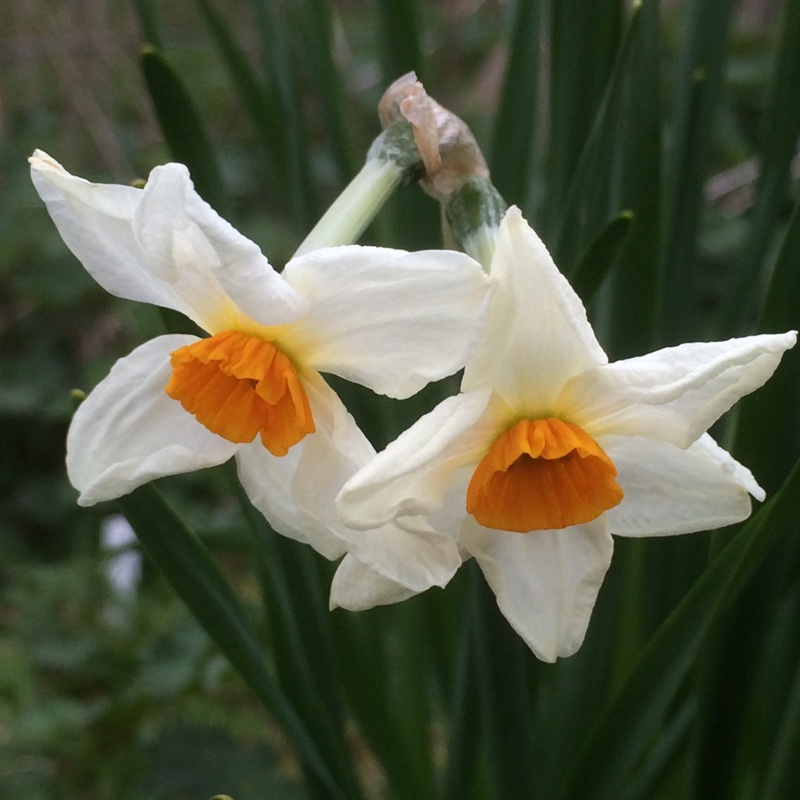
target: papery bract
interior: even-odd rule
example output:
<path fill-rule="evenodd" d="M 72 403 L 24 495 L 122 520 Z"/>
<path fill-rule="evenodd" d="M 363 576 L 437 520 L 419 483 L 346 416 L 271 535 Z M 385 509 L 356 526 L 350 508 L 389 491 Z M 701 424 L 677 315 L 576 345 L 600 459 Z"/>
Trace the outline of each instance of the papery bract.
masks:
<path fill-rule="evenodd" d="M 611 364 L 596 339 L 581 302 L 517 209 L 511 208 L 502 223 L 490 272 L 498 281 L 482 342 L 466 367 L 460 395 L 446 400 L 414 425 L 347 482 L 337 501 L 344 521 L 372 540 L 370 567 L 380 559 L 381 535 L 368 532 L 393 519 L 402 527 L 424 523 L 451 540 L 453 549 L 477 560 L 506 617 L 540 659 L 548 661 L 574 653 L 582 643 L 595 600 L 613 554 L 612 534 L 627 536 L 672 535 L 720 527 L 745 519 L 751 511 L 750 495 L 762 500 L 764 495 L 751 474 L 713 441 L 705 431 L 741 397 L 766 382 L 796 338 L 795 333 L 754 336 L 722 342 L 687 344 Z M 356 609 L 397 600 L 411 585 L 398 547 L 383 561 L 380 578 L 370 579 L 369 571 L 354 564 L 362 557 L 354 552 L 342 564 L 343 576 L 334 581 L 332 604 Z M 418 531 L 404 543 L 410 560 L 421 535 Z M 345 575 L 358 575 L 358 591 L 345 587 Z M 428 562 L 427 571 L 440 573 Z"/>

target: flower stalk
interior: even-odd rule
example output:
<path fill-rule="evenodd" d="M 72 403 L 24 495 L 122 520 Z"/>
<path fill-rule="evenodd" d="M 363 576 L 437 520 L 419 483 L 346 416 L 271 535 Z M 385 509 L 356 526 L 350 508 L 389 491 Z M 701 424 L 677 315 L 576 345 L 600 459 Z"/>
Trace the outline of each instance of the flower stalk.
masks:
<path fill-rule="evenodd" d="M 400 186 L 415 181 L 423 172 L 422 159 L 417 149 L 410 124 L 401 119 L 383 131 L 374 141 L 369 150 L 363 167 L 328 209 L 301 244 L 295 254 L 295 258 L 321 248 L 351 244 L 357 241 L 394 191 Z"/>

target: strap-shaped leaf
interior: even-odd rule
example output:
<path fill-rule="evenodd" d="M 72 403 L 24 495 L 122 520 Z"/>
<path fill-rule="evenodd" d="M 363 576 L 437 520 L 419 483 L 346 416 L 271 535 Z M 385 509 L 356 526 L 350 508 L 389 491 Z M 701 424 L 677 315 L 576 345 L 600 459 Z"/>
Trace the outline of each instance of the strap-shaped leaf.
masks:
<path fill-rule="evenodd" d="M 327 589 L 330 579 L 325 575 L 324 588 L 317 566 L 318 557 L 308 546 L 279 535 L 269 525 L 266 519 L 252 505 L 236 475 L 232 462 L 228 465 L 231 486 L 238 500 L 249 529 L 262 593 L 264 612 L 268 620 L 272 653 L 281 688 L 308 729 L 326 762 L 351 800 L 361 797 L 344 731 L 344 720 L 339 683 L 341 678 L 335 659 L 327 609 Z"/>
<path fill-rule="evenodd" d="M 770 243 L 785 206 L 790 175 L 790 165 L 797 152 L 797 142 L 800 135 L 800 102 L 796 102 L 800 79 L 800 0 L 786 0 L 783 9 L 781 34 L 764 119 L 764 143 L 759 156 L 760 175 L 756 187 L 756 203 L 751 215 L 748 232 L 729 285 L 723 310 L 722 336 L 734 334 L 752 315 L 764 270 L 769 264 Z"/>
<path fill-rule="evenodd" d="M 224 216 L 227 210 L 228 200 L 215 152 L 202 120 L 188 92 L 177 74 L 159 52 L 153 47 L 148 47 L 141 53 L 141 66 L 146 85 L 155 109 L 156 115 L 173 159 L 187 165 L 198 193 L 220 213 Z"/>
<path fill-rule="evenodd" d="M 590 303 L 606 276 L 614 265 L 631 232 L 631 227 L 634 221 L 634 214 L 626 209 L 609 221 L 595 237 L 580 259 L 570 280 L 573 287 L 586 305 Z"/>
<path fill-rule="evenodd" d="M 641 8 L 637 5 L 631 12 L 621 41 L 616 51 L 612 70 L 604 89 L 602 100 L 583 144 L 577 165 L 566 172 L 569 176 L 568 189 L 563 188 L 555 194 L 566 193 L 560 206 L 552 250 L 556 262 L 569 278 L 572 274 L 580 257 L 600 228 L 609 218 L 620 210 L 612 207 L 613 198 L 609 195 L 609 185 L 613 164 L 620 107 L 623 97 L 624 80 L 634 40 L 638 34 L 641 18 Z M 558 181 L 567 181 L 566 175 Z"/>
<path fill-rule="evenodd" d="M 737 417 L 736 432 L 732 453 L 750 468 L 768 493 L 776 491 L 800 454 L 800 425 L 797 420 L 800 406 L 800 350 L 797 346 L 785 354 L 776 373 L 764 387 L 740 401 Z M 800 200 L 798 200 L 784 238 L 772 276 L 758 327 L 760 331 L 774 333 L 800 329 L 800 273 Z"/>
<path fill-rule="evenodd" d="M 509 55 L 493 135 L 491 157 L 492 181 L 507 203 L 523 206 L 529 192 L 530 172 L 529 168 L 533 153 L 538 93 L 540 19 L 543 3 L 539 0 L 517 0 L 509 8 Z"/>
<path fill-rule="evenodd" d="M 703 184 L 707 176 L 713 128 L 722 95 L 723 77 L 733 0 L 691 0 L 687 8 L 673 116 L 671 145 L 665 161 L 665 235 L 662 247 L 664 282 L 660 317 L 663 336 L 668 344 L 696 338 L 698 323 L 696 316 L 696 253 Z"/>
<path fill-rule="evenodd" d="M 144 548 L 198 621 L 291 739 L 301 761 L 327 789 L 330 797 L 345 798 L 302 721 L 270 674 L 258 638 L 236 596 L 206 547 L 175 513 L 155 487 L 147 484 L 119 501 L 124 514 L 134 529 Z"/>
<path fill-rule="evenodd" d="M 631 777 L 634 767 L 662 726 L 668 709 L 698 658 L 705 639 L 725 617 L 726 612 L 772 547 L 800 516 L 797 498 L 800 491 L 800 462 L 798 462 L 780 492 L 761 508 L 712 562 L 680 604 L 660 627 L 638 659 L 627 681 L 608 703 L 595 724 L 559 796 L 563 799 L 619 797 L 619 788 Z"/>

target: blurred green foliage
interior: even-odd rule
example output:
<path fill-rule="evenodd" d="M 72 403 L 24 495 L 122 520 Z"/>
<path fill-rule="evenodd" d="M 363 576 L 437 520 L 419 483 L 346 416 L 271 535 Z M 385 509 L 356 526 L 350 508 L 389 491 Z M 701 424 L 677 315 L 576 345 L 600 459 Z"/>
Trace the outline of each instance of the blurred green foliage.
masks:
<path fill-rule="evenodd" d="M 284 748 L 279 736 L 253 708 L 247 692 L 200 628 L 162 582 L 149 580 L 144 592 L 126 595 L 114 590 L 105 573 L 108 557 L 86 553 L 48 564 L 16 563 L 4 580 L 0 648 L 0 795 L 35 800 L 62 797 L 125 800 L 205 797 L 215 785 L 245 799 L 272 791 L 285 798 L 303 798 L 290 767 L 280 764 Z"/>

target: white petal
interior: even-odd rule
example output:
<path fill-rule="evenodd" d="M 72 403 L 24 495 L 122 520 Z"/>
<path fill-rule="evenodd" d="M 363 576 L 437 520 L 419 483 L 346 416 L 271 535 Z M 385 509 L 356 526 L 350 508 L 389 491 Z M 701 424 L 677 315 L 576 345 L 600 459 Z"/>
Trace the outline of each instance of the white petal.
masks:
<path fill-rule="evenodd" d="M 593 366 L 606 363 L 606 357 L 589 325 L 583 305 L 563 275 L 559 272 L 545 246 L 522 217 L 518 209 L 511 207 L 502 223 L 490 274 L 500 282 L 494 294 L 484 337 L 476 354 L 467 366 L 462 386 L 465 390 L 489 384 L 513 407 L 526 416 L 534 416 L 552 409 L 562 387 L 567 380 Z"/>
<path fill-rule="evenodd" d="M 196 193 L 184 165 L 170 164 L 153 169 L 144 191 L 127 186 L 94 184 L 72 175 L 40 150 L 31 159 L 31 177 L 66 244 L 103 288 L 118 296 L 179 310 L 211 333 L 236 327 L 246 328 L 255 324 L 276 325 L 294 321 L 305 312 L 306 302 L 274 271 L 257 247 L 216 214 Z"/>
<path fill-rule="evenodd" d="M 293 447 L 285 457 L 274 457 L 261 443 L 259 439 L 240 448 L 236 458 L 239 478 L 251 502 L 263 514 L 275 531 L 290 538 L 309 544 L 326 558 L 336 559 L 345 552 L 345 546 L 332 530 L 328 523 L 299 508 L 292 491 L 294 478 L 303 455 L 308 437 Z"/>
<path fill-rule="evenodd" d="M 67 246 L 102 287 L 117 296 L 185 311 L 185 305 L 175 294 L 171 287 L 148 270 L 145 256 L 137 242 L 132 228 L 134 215 L 144 195 L 142 190 L 128 186 L 95 184 L 70 174 L 44 152 L 37 150 L 30 159 L 32 180 Z"/>
<path fill-rule="evenodd" d="M 305 440 L 306 444 L 292 482 L 292 495 L 300 512 L 322 524 L 336 537 L 338 546 L 345 545 L 348 551 L 373 570 L 416 591 L 422 591 L 434 585 L 444 586 L 462 563 L 456 545 L 447 534 L 434 531 L 422 521 L 411 520 L 403 527 L 390 523 L 365 531 L 355 531 L 342 522 L 335 500 L 346 481 L 374 458 L 375 452 L 337 396 L 319 375 L 308 370 L 302 374 L 317 430 Z"/>
<path fill-rule="evenodd" d="M 185 167 L 180 164 L 168 164 L 152 170 L 133 224 L 137 240 L 146 256 L 149 269 L 174 288 L 190 307 L 192 317 L 206 330 L 215 333 L 232 328 L 246 328 L 249 320 L 268 326 L 294 321 L 304 313 L 307 304 L 273 269 L 256 244 L 242 235 L 216 213 L 196 192 Z"/>
<path fill-rule="evenodd" d="M 347 550 L 388 580 L 400 582 L 414 592 L 422 591 L 434 585 L 443 586 L 448 582 L 461 562 L 457 547 L 450 536 L 432 531 L 423 521 L 409 521 L 408 529 L 388 523 L 367 531 L 350 529 L 340 520 L 334 501 L 345 481 L 374 456 L 374 451 L 334 393 L 319 377 L 303 376 L 318 431 L 307 436 L 283 457 L 274 457 L 257 441 L 241 448 L 237 457 L 240 479 L 250 499 L 279 533 L 309 544 L 328 559 L 338 558 Z"/>
<path fill-rule="evenodd" d="M 342 608 L 352 611 L 366 610 L 375 606 L 392 604 L 407 599 L 415 594 L 415 592 L 376 573 L 361 563 L 351 555 L 346 555 L 337 569 L 332 581 L 330 599 L 330 608 Z"/>
<path fill-rule="evenodd" d="M 399 584 L 413 593 L 421 592 L 433 586 L 444 587 L 453 576 L 462 562 L 455 539 L 447 533 L 430 526 L 424 518 L 414 517 L 401 519 L 370 530 L 354 530 L 342 526 L 338 533 L 346 543 L 348 552 L 367 568 L 393 584 Z"/>
<path fill-rule="evenodd" d="M 346 481 L 374 455 L 374 450 L 336 394 L 317 373 L 307 370 L 301 374 L 315 421 L 316 432 L 307 436 L 283 457 L 272 456 L 257 440 L 241 449 L 238 460 L 240 478 L 250 499 L 279 533 L 309 544 L 327 558 L 334 559 L 344 554 L 346 529 L 340 520 L 335 505 L 336 496 Z"/>
<path fill-rule="evenodd" d="M 487 389 L 462 394 L 445 400 L 406 431 L 358 472 L 345 486 L 338 500 L 339 510 L 344 521 L 353 528 L 364 529 L 377 528 L 397 517 L 426 515 L 441 507 L 444 496 L 457 470 L 465 465 L 478 463 L 498 434 L 497 409 Z M 456 532 L 460 523 L 459 519 L 452 521 Z"/>
<path fill-rule="evenodd" d="M 584 427 L 596 438 L 608 434 L 643 436 L 684 448 L 689 446 L 741 397 L 757 389 L 772 375 L 785 351 L 795 345 L 796 333 L 790 332 L 778 335 L 760 335 L 720 342 L 685 344 L 593 369 L 576 378 L 565 387 L 559 406 L 571 420 Z"/>
<path fill-rule="evenodd" d="M 320 371 L 333 373 L 367 386 L 379 393 L 401 398 L 411 396 L 429 382 L 450 375 L 462 367 L 479 339 L 493 284 L 477 263 L 464 254 L 448 251 L 429 251 L 412 253 L 375 247 L 346 246 L 318 250 L 290 262 L 283 272 L 286 281 L 311 303 L 306 317 L 289 331 L 288 348 L 302 353 L 303 362 Z"/>
<path fill-rule="evenodd" d="M 489 530 L 480 526 L 470 518 L 462 530 L 462 543 L 475 557 L 496 597 L 500 610 L 540 660 L 549 662 L 574 654 L 583 641 L 598 592 L 611 561 L 614 543 L 602 517 L 592 523 L 553 531 L 538 531 L 528 534 Z"/>
<path fill-rule="evenodd" d="M 749 471 L 716 444 L 710 436 L 706 435 L 686 450 L 636 437 L 611 437 L 601 440 L 601 444 L 612 459 L 619 472 L 617 480 L 624 493 L 622 502 L 606 514 L 613 534 L 627 536 L 673 535 L 718 528 L 738 522 L 748 517 L 751 512 L 750 494 L 763 501 L 764 494 Z"/>
<path fill-rule="evenodd" d="M 156 338 L 144 344 L 116 363 L 109 374 L 79 407 L 73 419 L 67 438 L 67 470 L 72 484 L 81 492 L 79 504 L 89 505 L 121 496 L 154 478 L 191 471 L 223 463 L 235 453 L 238 446 L 209 431 L 163 391 L 172 372 L 169 357 L 171 351 L 197 340 L 193 336 L 171 335 Z"/>

